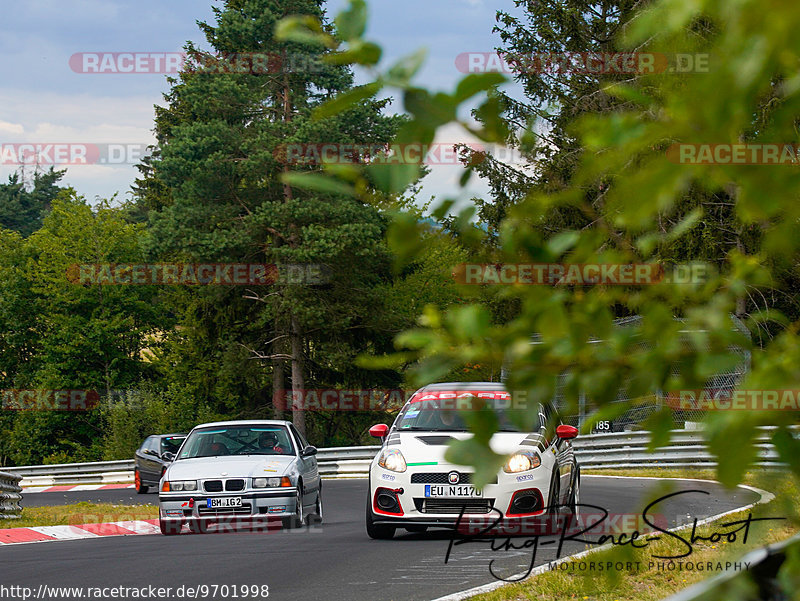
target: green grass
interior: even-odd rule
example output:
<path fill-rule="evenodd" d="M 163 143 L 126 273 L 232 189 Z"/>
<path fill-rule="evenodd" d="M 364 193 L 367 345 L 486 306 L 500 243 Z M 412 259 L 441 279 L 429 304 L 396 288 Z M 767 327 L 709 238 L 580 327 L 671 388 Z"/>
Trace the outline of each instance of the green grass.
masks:
<path fill-rule="evenodd" d="M 665 467 L 659 468 L 621 469 L 605 468 L 601 469 L 585 468 L 580 469 L 582 474 L 591 475 L 607 475 L 630 476 L 665 478 L 700 479 L 716 480 L 716 472 L 712 469 L 699 469 L 673 468 Z M 764 475 L 764 471 L 746 472 L 744 484 L 751 484 L 752 479 L 758 476 Z"/>
<path fill-rule="evenodd" d="M 642 550 L 619 547 L 590 554 L 581 559 L 587 561 L 639 562 L 639 570 L 634 564 L 631 570 L 601 572 L 585 570 L 545 572 L 520 583 L 508 585 L 473 598 L 477 601 L 519 601 L 523 600 L 552 601 L 574 600 L 583 601 L 653 601 L 666 598 L 681 589 L 719 573 L 693 570 L 676 571 L 649 569 L 649 562 L 654 561 L 652 555 L 671 555 L 683 553 L 686 547 L 680 542 L 670 537 L 663 537 Z M 740 539 L 733 543 L 697 541 L 691 556 L 682 561 L 715 562 L 736 561 L 753 549 L 788 538 L 800 531 L 800 513 L 798 513 L 797 500 L 800 496 L 800 483 L 794 478 L 784 473 L 758 471 L 747 474 L 746 483 L 774 493 L 777 497 L 770 503 L 759 505 L 752 509 L 753 517 L 788 517 L 785 522 L 753 522 L 747 544 L 742 544 Z M 619 475 L 715 479 L 712 470 L 698 470 L 690 472 L 673 470 L 603 470 L 604 474 Z M 699 534 L 708 536 L 715 531 L 723 530 L 719 524 L 746 518 L 748 511 L 732 514 L 698 529 Z"/>
<path fill-rule="evenodd" d="M 66 525 L 76 525 L 88 523 L 103 523 L 128 520 L 153 519 L 158 517 L 158 508 L 154 505 L 130 505 L 96 504 L 85 502 L 81 502 L 76 504 L 42 507 L 23 508 L 20 519 L 0 519 L 0 528 L 9 528 L 39 526 Z"/>

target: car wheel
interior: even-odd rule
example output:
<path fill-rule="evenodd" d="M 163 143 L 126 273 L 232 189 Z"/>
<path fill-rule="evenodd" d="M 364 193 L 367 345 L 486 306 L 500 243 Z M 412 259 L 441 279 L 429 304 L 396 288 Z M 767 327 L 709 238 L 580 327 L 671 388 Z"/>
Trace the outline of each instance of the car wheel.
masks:
<path fill-rule="evenodd" d="M 570 510 L 574 514 L 578 514 L 578 506 L 580 503 L 580 468 L 576 468 L 576 472 L 569 503 Z"/>
<path fill-rule="evenodd" d="M 303 500 L 302 489 L 299 484 L 297 488 L 296 505 L 296 514 L 282 519 L 284 529 L 300 528 L 303 524 Z"/>
<path fill-rule="evenodd" d="M 375 539 L 392 539 L 394 535 L 396 528 L 392 526 L 380 524 L 375 524 L 373 520 L 373 515 L 371 509 L 371 499 L 368 493 L 366 508 L 366 529 L 369 537 Z"/>
<path fill-rule="evenodd" d="M 318 491 L 317 500 L 316 500 L 314 513 L 309 515 L 307 518 L 307 525 L 320 524 L 323 520 L 323 508 L 322 491 L 322 487 L 320 483 L 320 487 Z"/>
<path fill-rule="evenodd" d="M 159 519 L 159 524 L 160 530 L 163 535 L 176 535 L 180 533 L 182 526 L 182 521 L 178 520 L 167 520 Z"/>
<path fill-rule="evenodd" d="M 549 512 L 554 515 L 559 515 L 561 510 L 560 501 L 560 479 L 558 473 L 554 471 L 551 481 L 550 489 L 547 503 Z"/>
<path fill-rule="evenodd" d="M 148 492 L 149 487 L 143 484 L 141 478 L 140 471 L 136 467 L 134 474 L 134 481 L 137 494 L 144 494 Z"/>

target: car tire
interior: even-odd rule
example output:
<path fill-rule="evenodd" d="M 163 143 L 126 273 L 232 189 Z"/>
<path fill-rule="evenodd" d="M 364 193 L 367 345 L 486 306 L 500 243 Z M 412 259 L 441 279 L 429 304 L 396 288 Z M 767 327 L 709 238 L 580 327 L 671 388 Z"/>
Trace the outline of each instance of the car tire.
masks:
<path fill-rule="evenodd" d="M 159 524 L 160 530 L 163 535 L 175 535 L 179 534 L 182 528 L 182 521 L 178 520 L 167 520 L 159 519 Z"/>
<path fill-rule="evenodd" d="M 395 533 L 396 527 L 382 524 L 375 524 L 372 511 L 371 510 L 371 501 L 368 490 L 368 494 L 366 508 L 366 529 L 367 533 L 370 538 L 383 540 L 392 539 Z"/>
<path fill-rule="evenodd" d="M 288 529 L 301 528 L 303 525 L 303 497 L 301 484 L 297 486 L 296 506 L 296 514 L 282 519 L 284 529 Z"/>
<path fill-rule="evenodd" d="M 562 508 L 559 504 L 560 490 L 560 478 L 557 472 L 554 472 L 552 476 L 550 487 L 548 495 L 547 506 L 548 511 L 553 515 L 558 516 L 560 513 Z"/>
<path fill-rule="evenodd" d="M 149 488 L 147 485 L 143 485 L 140 473 L 137 467 L 134 473 L 134 482 L 137 494 L 143 494 L 147 493 Z"/>
<path fill-rule="evenodd" d="M 317 496 L 314 513 L 308 515 L 306 523 L 309 526 L 316 524 L 321 524 L 323 520 L 323 508 L 322 491 L 322 487 L 321 482 Z"/>
<path fill-rule="evenodd" d="M 580 503 L 580 468 L 576 466 L 576 471 L 571 493 L 570 495 L 569 508 L 573 514 L 578 514 L 578 506 Z"/>

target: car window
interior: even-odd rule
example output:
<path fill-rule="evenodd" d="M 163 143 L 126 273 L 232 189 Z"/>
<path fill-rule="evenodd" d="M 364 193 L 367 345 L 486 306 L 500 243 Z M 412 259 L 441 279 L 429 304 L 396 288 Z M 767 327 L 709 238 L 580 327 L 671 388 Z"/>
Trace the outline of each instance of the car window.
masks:
<path fill-rule="evenodd" d="M 175 454 L 177 453 L 180 447 L 181 443 L 185 440 L 186 436 L 172 436 L 168 437 L 162 437 L 161 442 L 161 455 L 165 452 L 169 452 Z"/>
<path fill-rule="evenodd" d="M 155 443 L 157 437 L 153 436 L 149 436 L 151 437 L 146 438 L 141 447 L 141 451 L 150 450 L 157 450 Z"/>
<path fill-rule="evenodd" d="M 479 410 L 483 407 L 492 409 L 497 417 L 499 431 L 519 432 L 520 428 L 510 419 L 512 411 L 508 408 L 511 400 L 508 393 L 495 391 L 436 391 L 434 392 L 416 394 L 403 408 L 395 421 L 393 428 L 400 431 L 410 430 L 431 431 L 468 431 L 468 427 L 462 416 L 462 412 Z M 537 418 L 533 430 L 539 429 L 540 418 Z"/>
<path fill-rule="evenodd" d="M 293 434 L 301 446 L 301 448 L 306 448 L 304 447 L 310 446 L 306 440 L 293 425 L 289 425 L 290 428 Z"/>
<path fill-rule="evenodd" d="M 265 425 L 240 425 L 236 426 L 223 426 L 198 429 L 190 433 L 182 448 L 178 459 L 233 455 L 296 455 L 295 449 L 288 431 L 285 426 Z"/>

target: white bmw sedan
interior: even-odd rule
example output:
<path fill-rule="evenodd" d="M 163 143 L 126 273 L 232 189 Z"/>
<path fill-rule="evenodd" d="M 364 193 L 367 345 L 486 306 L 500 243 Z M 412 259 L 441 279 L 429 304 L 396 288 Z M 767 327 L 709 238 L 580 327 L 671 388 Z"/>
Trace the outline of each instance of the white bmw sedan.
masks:
<path fill-rule="evenodd" d="M 178 534 L 186 523 L 193 532 L 204 532 L 209 523 L 234 524 L 280 518 L 284 527 L 298 527 L 305 521 L 322 521 L 322 485 L 316 458 L 317 449 L 309 444 L 290 422 L 273 420 L 219 422 L 200 425 L 192 430 L 180 448 L 174 461 L 163 474 L 159 487 L 159 521 L 162 534 Z"/>
<path fill-rule="evenodd" d="M 579 503 L 580 474 L 570 441 L 579 433 L 573 426 L 560 425 L 549 436 L 547 409 L 540 407 L 531 431 L 523 432 L 509 420 L 510 396 L 501 383 L 434 383 L 415 392 L 403 407 L 391 427 L 381 424 L 371 427 L 370 434 L 383 440 L 382 448 L 370 464 L 369 489 L 366 510 L 366 527 L 369 537 L 381 539 L 391 538 L 398 527 L 414 532 L 423 532 L 429 527 L 452 527 L 472 518 L 491 522 L 501 516 L 505 519 L 516 519 L 542 515 L 551 507 L 556 508 L 560 505 L 573 508 Z M 507 456 L 507 461 L 494 480 L 481 489 L 473 485 L 473 473 L 466 467 L 448 463 L 445 459 L 446 446 L 454 439 L 462 440 L 472 436 L 457 410 L 466 399 L 493 408 L 498 419 L 499 429 L 492 437 L 489 444 L 493 451 Z"/>

